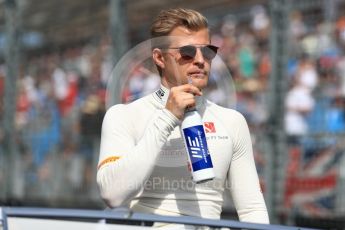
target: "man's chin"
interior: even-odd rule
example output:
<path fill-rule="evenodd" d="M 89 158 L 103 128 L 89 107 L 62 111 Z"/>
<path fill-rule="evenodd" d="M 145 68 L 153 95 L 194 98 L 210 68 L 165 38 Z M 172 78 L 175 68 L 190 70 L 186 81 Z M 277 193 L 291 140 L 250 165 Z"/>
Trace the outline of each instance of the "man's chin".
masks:
<path fill-rule="evenodd" d="M 207 84 L 207 81 L 204 79 L 197 78 L 193 78 L 192 80 L 192 84 L 198 88 L 202 90 L 202 89 L 206 88 Z"/>
<path fill-rule="evenodd" d="M 195 84 L 195 86 L 201 90 L 205 89 L 207 86 L 206 84 Z"/>

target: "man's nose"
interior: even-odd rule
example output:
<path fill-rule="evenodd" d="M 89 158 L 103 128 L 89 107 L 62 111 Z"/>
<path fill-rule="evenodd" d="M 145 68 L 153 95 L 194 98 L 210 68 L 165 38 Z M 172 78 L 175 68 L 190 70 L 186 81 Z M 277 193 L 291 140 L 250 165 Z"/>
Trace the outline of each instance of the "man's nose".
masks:
<path fill-rule="evenodd" d="M 196 53 L 194 60 L 195 63 L 203 64 L 205 61 L 202 53 L 200 48 L 197 48 Z"/>

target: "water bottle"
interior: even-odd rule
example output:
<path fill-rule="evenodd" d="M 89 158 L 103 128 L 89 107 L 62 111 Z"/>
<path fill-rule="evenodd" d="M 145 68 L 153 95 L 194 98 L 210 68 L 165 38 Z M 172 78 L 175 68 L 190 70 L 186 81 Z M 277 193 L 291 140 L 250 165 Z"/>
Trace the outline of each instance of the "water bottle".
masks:
<path fill-rule="evenodd" d="M 183 138 L 188 157 L 190 168 L 192 174 L 193 180 L 197 183 L 201 183 L 206 181 L 211 180 L 215 177 L 213 166 L 210 153 L 208 149 L 205 133 L 202 120 L 200 115 L 196 109 L 186 111 L 185 116 L 181 124 L 181 131 Z"/>

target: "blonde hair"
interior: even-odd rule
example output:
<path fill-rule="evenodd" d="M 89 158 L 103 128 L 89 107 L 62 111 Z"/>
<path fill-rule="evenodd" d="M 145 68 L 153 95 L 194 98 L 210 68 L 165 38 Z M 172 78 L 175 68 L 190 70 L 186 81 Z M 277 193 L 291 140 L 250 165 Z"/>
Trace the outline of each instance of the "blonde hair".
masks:
<path fill-rule="evenodd" d="M 174 9 L 162 10 L 157 16 L 153 23 L 151 27 L 151 37 L 154 38 L 164 36 L 168 36 L 173 29 L 179 26 L 183 26 L 192 31 L 197 31 L 201 29 L 208 28 L 208 24 L 207 20 L 203 15 L 198 12 L 194 10 L 181 8 L 176 8 Z"/>
<path fill-rule="evenodd" d="M 168 36 L 172 30 L 179 26 L 182 26 L 192 31 L 197 31 L 208 27 L 208 22 L 206 18 L 201 14 L 195 10 L 180 8 L 173 8 L 175 9 L 162 10 L 157 16 L 153 22 L 151 28 L 151 39 L 152 37 L 151 44 L 152 49 L 157 48 L 163 48 L 160 46 L 166 46 L 169 42 L 166 38 L 162 39 L 158 42 L 153 38 L 163 37 Z M 157 64 L 156 66 L 160 76 L 162 76 L 162 70 Z"/>

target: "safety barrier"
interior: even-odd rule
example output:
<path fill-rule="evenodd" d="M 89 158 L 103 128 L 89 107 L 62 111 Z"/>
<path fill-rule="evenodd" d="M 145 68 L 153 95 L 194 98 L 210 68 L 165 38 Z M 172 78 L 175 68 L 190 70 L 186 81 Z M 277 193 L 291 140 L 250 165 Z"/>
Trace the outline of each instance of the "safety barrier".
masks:
<path fill-rule="evenodd" d="M 273 225 L 248 223 L 230 220 L 218 220 L 184 216 L 177 217 L 148 214 L 133 212 L 124 209 L 110 210 L 93 210 L 71 209 L 32 208 L 16 207 L 4 207 L 0 209 L 0 224 L 2 221 L 2 230 L 10 230 L 14 229 L 18 230 L 25 229 L 48 229 L 52 229 L 53 225 L 58 229 L 76 229 L 76 227 L 83 227 L 83 229 L 97 229 L 101 226 L 107 225 L 107 229 L 141 229 L 150 228 L 154 222 L 199 226 L 207 226 L 213 228 L 249 229 L 262 230 L 306 230 L 311 228 L 304 228 L 291 226 Z M 96 226 L 98 228 L 91 228 Z"/>

